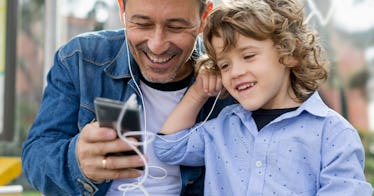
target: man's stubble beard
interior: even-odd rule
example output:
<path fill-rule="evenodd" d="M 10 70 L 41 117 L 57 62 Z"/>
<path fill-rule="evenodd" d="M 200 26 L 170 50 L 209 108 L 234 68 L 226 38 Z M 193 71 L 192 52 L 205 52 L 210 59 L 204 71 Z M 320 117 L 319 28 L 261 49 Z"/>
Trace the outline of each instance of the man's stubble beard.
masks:
<path fill-rule="evenodd" d="M 143 70 L 140 70 L 143 77 L 148 81 L 154 83 L 161 83 L 163 84 L 171 82 L 174 80 L 177 74 L 178 70 L 174 72 L 168 77 L 164 79 L 156 79 L 149 77 L 148 76 Z M 152 70 L 153 72 L 162 73 L 163 70 L 153 69 Z"/>

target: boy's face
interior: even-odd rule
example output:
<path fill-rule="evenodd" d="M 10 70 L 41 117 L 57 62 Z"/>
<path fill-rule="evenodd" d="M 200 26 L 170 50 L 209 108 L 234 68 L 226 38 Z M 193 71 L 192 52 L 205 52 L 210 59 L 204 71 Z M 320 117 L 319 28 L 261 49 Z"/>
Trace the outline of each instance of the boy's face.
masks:
<path fill-rule="evenodd" d="M 236 46 L 229 50 L 222 53 L 223 45 L 223 40 L 218 37 L 213 37 L 212 41 L 212 45 L 217 55 L 217 64 L 221 72 L 223 85 L 234 98 L 246 109 L 252 111 L 256 110 L 260 108 L 269 109 L 296 107 L 298 104 L 292 99 L 290 95 L 294 96 L 293 92 L 290 86 L 289 76 L 291 71 L 279 62 L 279 54 L 272 41 L 269 39 L 262 41 L 257 40 L 237 34 L 237 42 Z"/>
<path fill-rule="evenodd" d="M 180 1 L 182 0 L 127 0 L 124 10 L 126 15 L 125 19 L 127 32 L 127 37 L 131 51 L 142 72 L 143 76 L 148 80 L 152 82 L 158 82 L 162 83 L 180 80 L 190 74 L 193 68 L 190 61 L 188 61 L 195 46 L 195 42 L 198 35 L 202 30 L 202 22 L 200 14 L 200 3 L 196 0 Z"/>

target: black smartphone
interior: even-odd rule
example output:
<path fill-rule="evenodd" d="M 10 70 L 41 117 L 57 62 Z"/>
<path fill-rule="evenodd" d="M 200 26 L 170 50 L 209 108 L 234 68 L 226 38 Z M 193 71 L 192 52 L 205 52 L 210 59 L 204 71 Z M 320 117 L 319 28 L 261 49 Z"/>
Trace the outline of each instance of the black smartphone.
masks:
<path fill-rule="evenodd" d="M 97 97 L 94 101 L 96 117 L 100 127 L 105 127 L 112 128 L 116 130 L 117 126 L 117 121 L 122 109 L 126 103 L 119 101 L 101 97 Z M 121 121 L 121 128 L 120 133 L 124 134 L 125 132 L 130 131 L 141 131 L 140 118 L 141 110 L 140 112 L 141 106 L 136 103 L 134 104 L 129 104 L 126 108 L 124 115 Z M 128 152 L 111 153 L 107 155 L 115 155 L 119 156 L 128 155 L 136 155 L 136 151 L 126 151 Z M 140 142 L 143 140 L 140 134 L 135 136 L 130 136 L 136 138 Z M 138 148 L 141 153 L 144 153 L 142 145 L 139 145 Z"/>

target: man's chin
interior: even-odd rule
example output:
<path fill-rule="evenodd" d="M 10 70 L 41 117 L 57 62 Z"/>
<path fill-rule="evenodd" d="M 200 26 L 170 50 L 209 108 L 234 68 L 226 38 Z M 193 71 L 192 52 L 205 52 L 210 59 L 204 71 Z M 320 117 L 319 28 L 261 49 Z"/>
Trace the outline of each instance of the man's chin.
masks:
<path fill-rule="evenodd" d="M 172 82 L 175 77 L 173 73 L 173 75 L 167 74 L 169 75 L 156 73 L 152 75 L 151 74 L 147 74 L 143 73 L 143 77 L 149 82 L 156 83 L 167 83 Z"/>

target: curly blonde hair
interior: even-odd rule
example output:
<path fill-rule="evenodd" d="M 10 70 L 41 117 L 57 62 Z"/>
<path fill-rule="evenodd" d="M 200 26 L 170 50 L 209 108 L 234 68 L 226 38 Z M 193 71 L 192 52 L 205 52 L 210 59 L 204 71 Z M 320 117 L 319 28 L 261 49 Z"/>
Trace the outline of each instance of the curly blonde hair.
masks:
<path fill-rule="evenodd" d="M 319 87 L 321 82 L 324 82 L 327 78 L 328 73 L 325 67 L 329 64 L 324 50 L 320 43 L 317 33 L 308 27 L 304 22 L 304 15 L 303 6 L 296 0 L 233 0 L 225 4 L 222 4 L 211 12 L 208 16 L 206 25 L 203 34 L 204 45 L 209 57 L 216 63 L 215 52 L 212 43 L 212 38 L 217 37 L 222 38 L 225 46 L 223 51 L 227 51 L 236 46 L 236 35 L 238 34 L 258 40 L 262 40 L 271 39 L 278 51 L 280 56 L 279 62 L 284 65 L 290 68 L 290 75 L 291 85 L 296 95 L 297 101 L 303 102 Z M 286 63 L 289 57 L 296 59 L 298 63 L 294 66 Z"/>

